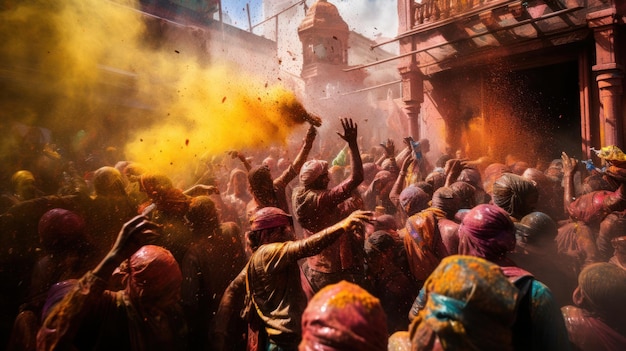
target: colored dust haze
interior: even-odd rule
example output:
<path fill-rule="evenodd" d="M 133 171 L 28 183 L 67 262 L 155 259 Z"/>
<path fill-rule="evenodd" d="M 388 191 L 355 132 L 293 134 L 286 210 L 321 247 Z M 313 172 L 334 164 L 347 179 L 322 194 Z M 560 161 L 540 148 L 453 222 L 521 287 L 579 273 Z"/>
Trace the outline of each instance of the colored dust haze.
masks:
<path fill-rule="evenodd" d="M 475 80 L 480 84 L 481 79 L 485 80 L 484 88 L 460 87 L 466 95 L 466 105 L 471 107 L 465 112 L 459 113 L 461 124 L 459 125 L 461 137 L 458 145 L 464 155 L 472 159 L 488 156 L 489 162 L 509 163 L 523 160 L 534 167 L 560 157 L 561 150 L 571 152 L 563 138 L 556 139 L 561 126 L 558 117 L 552 115 L 558 101 L 549 100 L 543 92 L 529 85 L 534 79 L 527 77 L 527 72 L 513 72 L 506 66 L 499 69 L 494 69 L 483 77 Z"/>
<path fill-rule="evenodd" d="M 2 127 L 8 129 L 14 124 L 40 127 L 52 131 L 53 137 L 73 157 L 89 157 L 81 154 L 90 149 L 105 149 L 110 146 L 123 151 L 126 159 L 141 163 L 156 171 L 175 176 L 193 167 L 207 155 L 223 153 L 227 150 L 284 144 L 294 128 L 304 123 L 306 112 L 292 93 L 279 86 L 269 86 L 214 59 L 209 65 L 181 43 L 179 49 L 169 51 L 151 43 L 142 14 L 132 8 L 137 5 L 130 1 L 124 3 L 98 0 L 68 0 L 64 1 L 26 1 L 22 4 L 3 5 L 0 9 L 0 33 L 3 80 L 12 82 L 11 89 L 3 88 Z M 7 153 L 10 142 L 3 142 L 1 153 Z"/>

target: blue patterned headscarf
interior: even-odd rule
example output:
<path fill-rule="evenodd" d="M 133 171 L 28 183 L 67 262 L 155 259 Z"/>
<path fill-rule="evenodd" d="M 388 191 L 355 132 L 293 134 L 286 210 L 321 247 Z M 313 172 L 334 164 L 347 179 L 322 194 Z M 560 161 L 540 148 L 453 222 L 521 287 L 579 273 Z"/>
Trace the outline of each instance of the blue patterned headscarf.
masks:
<path fill-rule="evenodd" d="M 435 337 L 446 350 L 512 350 L 512 328 L 515 318 L 515 309 L 518 290 L 503 274 L 499 266 L 477 257 L 455 255 L 444 258 L 425 283 L 424 288 L 426 302 L 424 307 L 413 321 L 409 329 L 413 345 L 419 349 L 427 349 L 427 343 L 432 343 Z"/>

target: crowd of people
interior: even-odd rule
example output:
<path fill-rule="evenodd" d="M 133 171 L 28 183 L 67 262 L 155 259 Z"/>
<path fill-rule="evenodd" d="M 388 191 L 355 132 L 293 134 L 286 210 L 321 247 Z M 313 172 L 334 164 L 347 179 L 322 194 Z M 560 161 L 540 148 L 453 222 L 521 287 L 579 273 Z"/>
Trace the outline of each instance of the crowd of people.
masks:
<path fill-rule="evenodd" d="M 311 125 L 299 146 L 227 153 L 220 165 L 208 162 L 195 170 L 196 180 L 188 185 L 107 149 L 97 161 L 69 160 L 26 133 L 15 159 L 8 160 L 0 206 L 0 275 L 3 281 L 0 296 L 2 341 L 8 350 L 212 350 L 222 351 L 359 350 L 626 350 L 626 155 L 614 145 L 598 150 L 598 165 L 584 163 L 566 154 L 548 164 L 524 160 L 465 159 L 461 154 L 443 154 L 432 162 L 428 139 L 385 140 L 376 145 L 363 145 L 355 121 L 344 118 L 332 144 L 341 144 L 338 149 L 323 153 L 313 149 L 319 128 Z"/>

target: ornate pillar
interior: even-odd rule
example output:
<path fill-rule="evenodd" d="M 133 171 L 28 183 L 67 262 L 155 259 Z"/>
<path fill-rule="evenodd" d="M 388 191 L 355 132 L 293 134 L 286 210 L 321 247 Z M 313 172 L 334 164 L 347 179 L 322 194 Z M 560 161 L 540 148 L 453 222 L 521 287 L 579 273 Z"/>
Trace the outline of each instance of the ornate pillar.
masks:
<path fill-rule="evenodd" d="M 615 145 L 623 149 L 624 143 L 624 137 L 623 133 L 625 129 L 621 106 L 623 90 L 624 68 L 616 56 L 616 49 L 617 45 L 615 36 L 617 23 L 616 8 L 611 8 L 604 10 L 587 14 L 588 25 L 594 30 L 596 62 L 592 69 L 595 74 L 599 90 L 601 108 L 600 115 L 600 137 L 602 146 Z"/>
<path fill-rule="evenodd" d="M 401 58 L 398 62 L 398 69 L 402 79 L 402 99 L 404 104 L 403 109 L 408 119 L 409 130 L 408 134 L 416 140 L 420 139 L 419 120 L 419 114 L 424 97 L 423 94 L 423 77 L 419 69 L 416 55 L 411 55 Z M 397 0 L 399 22 L 398 35 L 411 30 L 415 23 L 415 4 L 414 0 Z M 401 54 L 413 51 L 416 47 L 415 39 L 411 36 L 399 40 Z"/>
<path fill-rule="evenodd" d="M 604 140 L 601 145 L 615 145 L 623 149 L 623 140 L 624 122 L 621 113 L 621 100 L 623 91 L 622 84 L 624 74 L 619 70 L 602 70 L 596 79 L 600 93 L 600 102 L 602 107 L 601 116 L 601 125 L 604 126 Z"/>
<path fill-rule="evenodd" d="M 399 68 L 399 71 L 402 78 L 402 97 L 404 104 L 403 108 L 408 118 L 409 130 L 409 134 L 413 139 L 417 140 L 421 138 L 419 128 L 419 115 L 421 104 L 424 100 L 423 76 L 415 63 L 411 64 L 411 65 Z"/>

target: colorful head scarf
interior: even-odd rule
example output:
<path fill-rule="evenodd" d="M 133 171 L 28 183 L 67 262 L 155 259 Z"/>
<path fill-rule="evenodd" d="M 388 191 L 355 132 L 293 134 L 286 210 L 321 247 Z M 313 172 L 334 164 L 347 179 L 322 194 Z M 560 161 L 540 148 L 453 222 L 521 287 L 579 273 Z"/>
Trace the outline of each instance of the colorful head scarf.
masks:
<path fill-rule="evenodd" d="M 107 166 L 99 168 L 95 171 L 93 179 L 93 186 L 97 196 L 125 196 L 126 194 L 124 181 L 121 173 L 116 168 Z"/>
<path fill-rule="evenodd" d="M 338 166 L 343 167 L 347 165 L 347 156 L 346 147 L 342 148 L 344 149 L 341 149 L 334 159 L 332 160 L 331 164 L 334 166 Z"/>
<path fill-rule="evenodd" d="M 143 301 L 157 301 L 180 293 L 182 278 L 182 274 L 178 264 L 174 257 L 169 251 L 162 247 L 154 245 L 146 245 L 139 249 L 136 253 L 132 255 L 129 261 L 129 276 L 127 288 L 129 295 L 133 298 L 137 298 Z"/>
<path fill-rule="evenodd" d="M 396 240 L 387 232 L 382 230 L 378 230 L 370 235 L 367 239 L 365 243 L 365 251 L 369 254 L 373 251 L 378 252 L 382 252 L 394 248 L 397 244 Z M 389 264 L 394 264 L 393 262 L 389 262 Z"/>
<path fill-rule="evenodd" d="M 383 183 L 384 184 L 395 181 L 395 177 L 389 171 L 385 170 L 380 170 L 382 171 L 377 172 L 374 178 L 374 181 L 378 181 Z"/>
<path fill-rule="evenodd" d="M 28 188 L 33 188 L 35 185 L 35 178 L 33 174 L 29 171 L 25 170 L 20 170 L 13 174 L 11 180 L 13 188 L 16 194 L 21 194 Z"/>
<path fill-rule="evenodd" d="M 387 351 L 387 329 L 386 316 L 379 300 L 357 285 L 344 281 L 338 283 L 327 286 L 319 291 L 310 301 L 302 316 L 302 340 L 299 346 L 299 351 Z"/>
<path fill-rule="evenodd" d="M 464 217 L 458 229 L 459 239 L 459 254 L 480 257 L 494 262 L 503 258 L 506 254 L 514 249 L 516 244 L 516 239 L 515 234 L 516 230 L 514 224 L 507 213 L 496 205 L 482 204 L 471 209 Z"/>
<path fill-rule="evenodd" d="M 49 251 L 54 251 L 72 249 L 76 249 L 79 241 L 85 237 L 85 223 L 82 217 L 71 211 L 59 208 L 55 208 L 46 212 L 40 219 L 38 225 L 38 233 L 42 244 L 45 249 Z"/>
<path fill-rule="evenodd" d="M 426 192 L 420 188 L 415 186 L 410 186 L 404 189 L 403 189 L 399 196 L 399 201 L 402 208 L 409 217 L 416 213 L 428 208 L 430 200 L 430 196 Z"/>
<path fill-rule="evenodd" d="M 527 243 L 539 243 L 544 239 L 553 240 L 557 235 L 558 230 L 556 222 L 548 215 L 542 212 L 532 212 L 521 219 L 519 223 L 516 223 L 517 234 L 522 242 Z"/>
<path fill-rule="evenodd" d="M 510 171 L 509 167 L 501 163 L 492 163 L 487 166 L 483 172 L 483 177 L 484 181 L 483 186 L 484 190 L 488 193 L 491 194 L 493 190 L 493 185 L 496 180 L 503 174 Z"/>
<path fill-rule="evenodd" d="M 152 201 L 157 204 L 157 209 L 164 212 L 164 213 L 182 215 L 187 211 L 189 204 L 189 197 L 184 194 L 181 190 L 174 187 L 170 178 L 162 174 L 154 174 L 146 173 L 141 175 L 140 180 L 140 184 L 142 189 Z"/>
<path fill-rule="evenodd" d="M 619 267 L 613 264 L 605 262 L 590 264 L 584 268 L 579 275 L 578 280 L 578 286 L 574 294 L 573 299 L 576 304 L 594 314 L 599 315 L 604 321 L 610 321 L 610 325 L 615 325 L 615 322 L 620 321 L 622 327 L 626 321 L 626 304 L 624 304 L 624 298 L 626 295 L 626 271 Z"/>
<path fill-rule="evenodd" d="M 369 184 L 374 178 L 380 169 L 374 162 L 363 163 L 364 182 L 365 184 Z"/>
<path fill-rule="evenodd" d="M 307 186 L 311 184 L 317 180 L 319 176 L 328 171 L 328 162 L 321 160 L 308 160 L 302 167 L 299 175 L 299 179 L 301 183 L 305 186 Z"/>
<path fill-rule="evenodd" d="M 449 187 L 459 196 L 460 202 L 460 208 L 470 209 L 475 206 L 475 194 L 476 190 L 474 186 L 466 182 L 460 181 L 452 183 Z"/>
<path fill-rule="evenodd" d="M 229 182 L 232 183 L 234 179 L 235 178 L 237 177 L 246 178 L 247 181 L 247 173 L 241 169 L 237 168 L 233 168 L 235 169 L 232 169 L 229 175 Z"/>
<path fill-rule="evenodd" d="M 433 186 L 434 191 L 435 191 L 444 186 L 446 181 L 446 177 L 444 173 L 437 171 L 433 171 L 426 176 L 425 181 Z"/>
<path fill-rule="evenodd" d="M 538 188 L 545 192 L 549 190 L 551 185 L 552 185 L 553 181 L 541 171 L 535 168 L 528 168 L 522 173 L 522 177 L 535 183 Z"/>
<path fill-rule="evenodd" d="M 250 231 L 257 231 L 285 226 L 290 226 L 292 223 L 292 217 L 279 208 L 271 207 L 265 207 L 256 212 L 250 219 Z"/>
<path fill-rule="evenodd" d="M 493 185 L 492 195 L 493 203 L 507 211 L 510 216 L 518 220 L 532 211 L 538 200 L 538 192 L 534 183 L 517 175 L 510 173 L 505 173 L 496 180 Z"/>
<path fill-rule="evenodd" d="M 460 209 L 461 205 L 461 200 L 458 194 L 452 189 L 448 187 L 441 187 L 434 192 L 432 199 L 431 206 L 441 210 L 445 213 L 447 218 L 453 218 L 456 212 Z"/>
<path fill-rule="evenodd" d="M 482 189 L 483 186 L 480 172 L 477 169 L 473 168 L 464 168 L 460 173 L 458 177 L 457 176 L 457 181 L 462 181 L 468 183 L 476 188 L 481 189 Z"/>
<path fill-rule="evenodd" d="M 455 255 L 444 258 L 425 283 L 423 288 L 426 295 L 425 306 L 411 324 L 409 330 L 414 349 L 427 350 L 427 343 L 432 343 L 434 333 L 445 350 L 512 350 L 512 327 L 516 315 L 515 310 L 518 290 L 506 277 L 498 266 L 481 258 Z"/>
<path fill-rule="evenodd" d="M 529 169 L 529 165 L 527 162 L 521 161 L 517 161 L 510 165 L 511 172 L 513 173 L 521 176 L 528 167 Z"/>
<path fill-rule="evenodd" d="M 375 222 L 374 225 L 374 231 L 383 230 L 385 231 L 390 230 L 394 231 L 398 229 L 398 224 L 395 217 L 393 215 L 385 214 L 377 217 Z"/>

